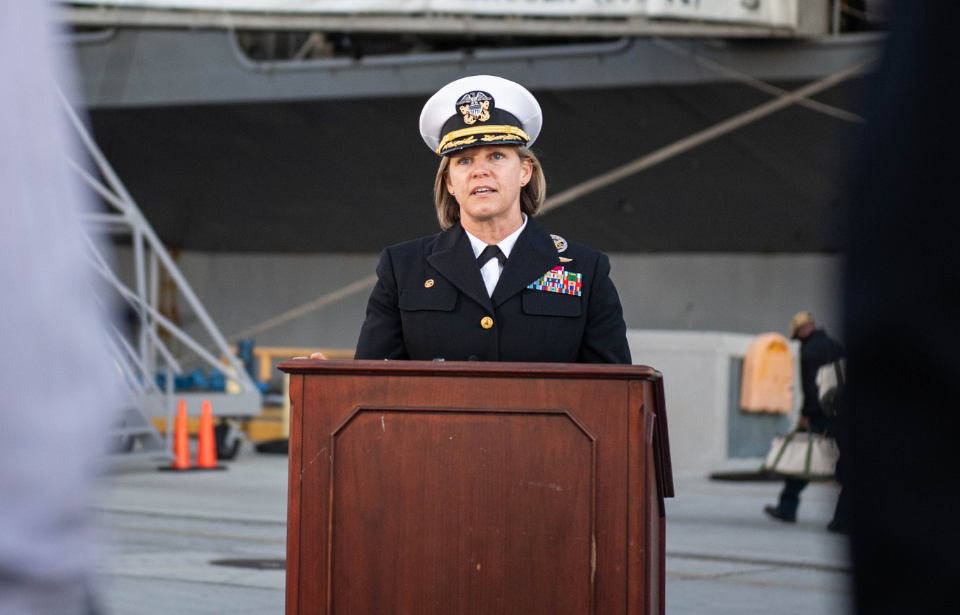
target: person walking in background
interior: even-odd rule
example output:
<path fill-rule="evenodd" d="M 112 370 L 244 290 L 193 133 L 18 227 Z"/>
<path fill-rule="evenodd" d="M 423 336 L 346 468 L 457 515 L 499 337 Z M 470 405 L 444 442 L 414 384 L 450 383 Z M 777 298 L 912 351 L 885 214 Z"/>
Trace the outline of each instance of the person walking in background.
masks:
<path fill-rule="evenodd" d="M 800 361 L 800 374 L 803 398 L 798 428 L 818 433 L 826 433 L 836 439 L 839 449 L 841 437 L 839 423 L 834 416 L 827 416 L 820 404 L 816 379 L 819 367 L 845 357 L 845 352 L 842 346 L 817 327 L 813 315 L 808 312 L 800 312 L 794 316 L 790 324 L 790 338 L 801 340 Z M 763 511 L 772 518 L 791 523 L 795 522 L 801 493 L 810 481 L 797 478 L 787 478 L 779 499 L 779 505 L 767 505 Z M 827 529 L 842 533 L 846 528 L 846 506 L 841 492 L 833 518 Z"/>

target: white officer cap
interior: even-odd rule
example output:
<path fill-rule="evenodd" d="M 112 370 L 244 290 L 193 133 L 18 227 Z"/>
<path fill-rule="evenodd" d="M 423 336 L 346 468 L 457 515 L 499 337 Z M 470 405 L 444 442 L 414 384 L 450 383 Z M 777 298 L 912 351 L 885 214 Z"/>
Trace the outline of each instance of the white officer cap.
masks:
<path fill-rule="evenodd" d="M 542 112 L 534 96 L 520 84 L 498 77 L 487 75 L 477 75 L 456 80 L 443 87 L 426 102 L 420 117 L 420 132 L 427 145 L 438 154 L 442 155 L 473 146 L 500 144 L 531 145 L 539 134 L 542 124 Z"/>

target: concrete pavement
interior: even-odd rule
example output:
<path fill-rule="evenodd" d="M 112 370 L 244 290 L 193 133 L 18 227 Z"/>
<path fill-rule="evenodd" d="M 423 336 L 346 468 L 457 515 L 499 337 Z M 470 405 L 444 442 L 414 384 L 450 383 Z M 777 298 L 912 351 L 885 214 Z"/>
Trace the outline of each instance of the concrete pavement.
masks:
<path fill-rule="evenodd" d="M 102 534 L 106 543 L 99 582 L 105 615 L 281 614 L 284 602 L 284 570 L 215 566 L 211 561 L 262 559 L 267 567 L 285 556 L 287 457 L 256 454 L 248 445 L 227 472 L 183 473 L 157 472 L 150 467 L 129 469 L 107 476 L 100 502 Z M 715 482 L 701 477 L 677 476 L 677 497 L 667 501 L 667 613 L 671 615 L 705 614 L 726 615 L 809 615 L 843 613 L 848 609 L 848 573 L 844 538 L 825 531 L 837 494 L 837 486 L 813 485 L 805 491 L 797 524 L 784 524 L 765 518 L 761 507 L 775 501 L 780 484 Z"/>

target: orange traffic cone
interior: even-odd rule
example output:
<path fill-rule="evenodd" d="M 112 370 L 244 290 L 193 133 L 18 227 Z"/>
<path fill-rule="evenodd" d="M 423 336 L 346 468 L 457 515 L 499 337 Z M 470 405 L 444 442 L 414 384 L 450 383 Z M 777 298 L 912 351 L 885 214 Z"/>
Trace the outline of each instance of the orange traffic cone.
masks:
<path fill-rule="evenodd" d="M 187 409 L 186 400 L 180 399 L 178 403 L 178 408 L 174 423 L 174 444 L 173 449 L 174 459 L 170 468 L 176 470 L 189 470 L 191 467 L 190 463 Z"/>
<path fill-rule="evenodd" d="M 201 411 L 199 423 L 197 457 L 196 469 L 217 469 L 217 464 L 216 448 L 212 410 L 212 406 L 210 400 L 203 400 L 201 406 Z"/>

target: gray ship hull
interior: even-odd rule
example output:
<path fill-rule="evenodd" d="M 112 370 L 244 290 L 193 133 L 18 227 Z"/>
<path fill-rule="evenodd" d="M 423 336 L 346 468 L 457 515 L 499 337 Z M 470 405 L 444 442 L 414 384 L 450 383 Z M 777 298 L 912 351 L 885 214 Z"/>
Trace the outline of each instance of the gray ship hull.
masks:
<path fill-rule="evenodd" d="M 878 37 L 847 36 L 817 41 L 673 41 L 630 39 L 585 45 L 291 62 L 258 63 L 244 56 L 229 31 L 123 30 L 77 46 L 85 94 L 97 140 L 164 242 L 174 248 L 203 251 L 300 252 L 377 252 L 385 245 L 437 232 L 430 191 L 438 159 L 421 142 L 415 122 L 425 98 L 446 82 L 467 74 L 490 73 L 521 81 L 535 93 L 544 109 L 545 131 L 534 147 L 542 156 L 551 194 L 556 194 L 774 99 L 750 80 L 761 80 L 788 91 L 859 64 L 878 52 Z M 828 231 L 837 218 L 839 163 L 858 122 L 795 104 L 559 207 L 543 218 L 549 230 L 609 252 L 829 252 L 837 248 Z M 857 75 L 813 97 L 816 101 L 855 115 L 866 75 Z"/>

